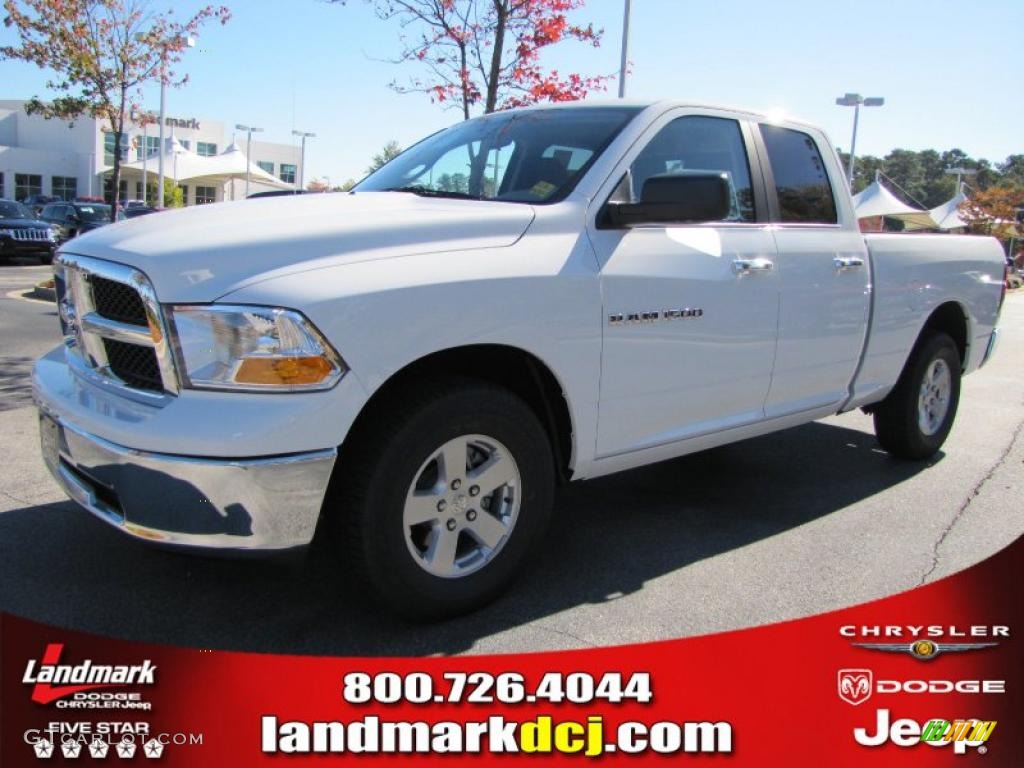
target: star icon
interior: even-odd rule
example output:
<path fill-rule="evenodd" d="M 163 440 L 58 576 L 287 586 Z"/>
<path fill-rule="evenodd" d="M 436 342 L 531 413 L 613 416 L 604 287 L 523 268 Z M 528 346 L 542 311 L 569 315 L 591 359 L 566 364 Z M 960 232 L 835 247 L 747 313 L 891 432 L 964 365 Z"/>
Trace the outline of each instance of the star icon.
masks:
<path fill-rule="evenodd" d="M 161 757 L 165 745 L 155 739 L 150 739 L 144 746 L 144 752 L 147 758 L 157 758 Z"/>
<path fill-rule="evenodd" d="M 105 758 L 109 750 L 109 745 L 100 738 L 95 738 L 89 747 L 89 752 L 91 757 L 96 758 Z"/>
<path fill-rule="evenodd" d="M 48 759 L 52 757 L 53 751 L 53 743 L 46 739 L 41 739 L 36 741 L 33 748 L 38 759 Z"/>
<path fill-rule="evenodd" d="M 136 743 L 129 741 L 123 741 L 118 744 L 116 750 L 119 758 L 130 758 L 134 757 L 136 750 Z"/>
<path fill-rule="evenodd" d="M 67 759 L 79 758 L 81 752 L 82 746 L 78 741 L 66 741 L 61 746 L 63 756 Z"/>

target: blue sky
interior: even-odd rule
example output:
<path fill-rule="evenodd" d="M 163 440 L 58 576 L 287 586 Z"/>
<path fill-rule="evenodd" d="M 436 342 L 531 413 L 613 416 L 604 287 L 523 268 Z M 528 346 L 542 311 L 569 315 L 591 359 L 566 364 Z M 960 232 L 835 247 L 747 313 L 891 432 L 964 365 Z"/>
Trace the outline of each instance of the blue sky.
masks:
<path fill-rule="evenodd" d="M 857 153 L 883 154 L 892 149 L 958 148 L 996 162 L 1024 150 L 1024 58 L 1019 55 L 1020 30 L 1024 27 L 1024 3 L 1020 0 L 976 0 L 971 4 L 941 0 L 864 0 L 838 3 L 827 0 L 736 0 L 712 3 L 689 0 L 633 0 L 631 98 L 678 98 L 785 111 L 822 125 L 839 147 L 848 148 L 853 110 L 834 106 L 834 98 L 849 90 L 887 98 L 885 107 L 862 111 Z M 361 0 L 340 7 L 320 0 L 225 0 L 234 14 L 227 27 L 207 27 L 183 63 L 192 80 L 184 90 L 170 92 L 168 113 L 263 126 L 267 141 L 293 142 L 293 127 L 318 133 L 307 145 L 307 180 L 328 175 L 334 183 L 361 176 L 372 155 L 390 138 L 404 146 L 460 117 L 420 95 L 398 95 L 387 88 L 389 81 L 406 77 L 409 70 L 383 61 L 398 50 L 398 27 L 380 21 Z M 569 43 L 551 50 L 546 61 L 564 72 L 614 73 L 618 68 L 623 0 L 591 0 L 577 20 L 591 20 L 606 33 L 600 49 Z M 0 63 L 0 99 L 44 95 L 45 73 L 17 61 Z M 203 3 L 183 0 L 174 5 L 180 17 Z M 147 91 L 147 107 L 158 109 L 158 90 Z M 0 26 L 0 43 L 14 42 L 11 32 Z"/>

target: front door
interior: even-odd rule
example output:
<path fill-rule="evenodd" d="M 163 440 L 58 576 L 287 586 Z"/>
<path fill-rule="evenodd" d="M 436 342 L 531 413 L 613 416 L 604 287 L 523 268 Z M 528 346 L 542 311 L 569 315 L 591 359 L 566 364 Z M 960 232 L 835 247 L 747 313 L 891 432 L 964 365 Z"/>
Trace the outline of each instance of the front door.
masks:
<path fill-rule="evenodd" d="M 669 444 L 705 433 L 763 420 L 775 352 L 780 288 L 775 267 L 776 247 L 769 226 L 758 219 L 744 134 L 738 121 L 705 115 L 690 115 L 667 120 L 630 164 L 631 192 L 635 201 L 649 176 L 690 170 L 727 172 L 733 186 L 733 208 L 726 220 L 683 226 L 641 226 L 630 229 L 595 229 L 590 233 L 600 262 L 604 307 L 604 331 L 597 453 L 602 458 Z"/>

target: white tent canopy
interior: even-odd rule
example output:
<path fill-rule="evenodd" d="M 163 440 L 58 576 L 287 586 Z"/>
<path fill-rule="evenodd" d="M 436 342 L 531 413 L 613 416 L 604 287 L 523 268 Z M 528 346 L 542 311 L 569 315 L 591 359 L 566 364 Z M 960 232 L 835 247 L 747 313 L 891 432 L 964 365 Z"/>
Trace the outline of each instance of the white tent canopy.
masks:
<path fill-rule="evenodd" d="M 961 228 L 965 228 L 969 225 L 961 216 L 959 210 L 959 205 L 967 199 L 966 195 L 961 191 L 950 200 L 934 208 L 929 212 L 931 216 L 935 221 L 938 228 L 942 230 L 948 230 Z"/>
<path fill-rule="evenodd" d="M 164 176 L 176 182 L 189 181 L 195 183 L 207 182 L 212 183 L 224 183 L 233 179 L 246 179 L 247 172 L 252 182 L 283 189 L 290 189 L 294 186 L 283 181 L 262 169 L 254 163 L 248 162 L 245 155 L 235 142 L 229 145 L 222 154 L 210 157 L 197 155 L 183 148 L 175 138 L 170 144 L 164 155 Z M 127 171 L 131 174 L 142 174 L 144 161 L 140 160 L 122 165 L 122 170 Z M 145 167 L 148 173 L 156 174 L 159 164 L 159 157 L 150 157 L 145 160 Z"/>
<path fill-rule="evenodd" d="M 882 216 L 898 219 L 903 221 L 907 230 L 920 229 L 934 229 L 937 225 L 930 212 L 918 209 L 904 203 L 895 196 L 876 179 L 873 183 L 857 194 L 853 196 L 854 208 L 858 219 Z"/>

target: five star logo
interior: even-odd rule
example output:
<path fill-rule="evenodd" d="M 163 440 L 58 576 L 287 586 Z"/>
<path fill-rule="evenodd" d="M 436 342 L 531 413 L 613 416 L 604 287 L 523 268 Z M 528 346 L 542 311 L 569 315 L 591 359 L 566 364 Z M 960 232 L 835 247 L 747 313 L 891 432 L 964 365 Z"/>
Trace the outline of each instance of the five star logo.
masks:
<path fill-rule="evenodd" d="M 147 758 L 157 758 L 161 757 L 164 748 L 163 744 L 155 739 L 151 739 L 144 744 L 144 753 Z"/>
<path fill-rule="evenodd" d="M 37 758 L 42 759 L 48 759 L 52 757 L 54 749 L 54 746 L 52 742 L 46 739 L 39 739 L 33 746 L 33 748 Z"/>
<path fill-rule="evenodd" d="M 109 744 L 98 737 L 93 740 L 89 746 L 89 752 L 91 757 L 96 758 L 104 758 L 107 756 L 109 749 Z"/>
<path fill-rule="evenodd" d="M 129 741 L 122 741 L 117 746 L 116 750 L 119 758 L 129 759 L 135 756 L 136 748 L 136 743 Z"/>
<path fill-rule="evenodd" d="M 81 744 L 75 741 L 66 741 L 61 746 L 62 752 L 65 759 L 74 759 L 79 757 L 81 752 L 82 746 Z"/>

